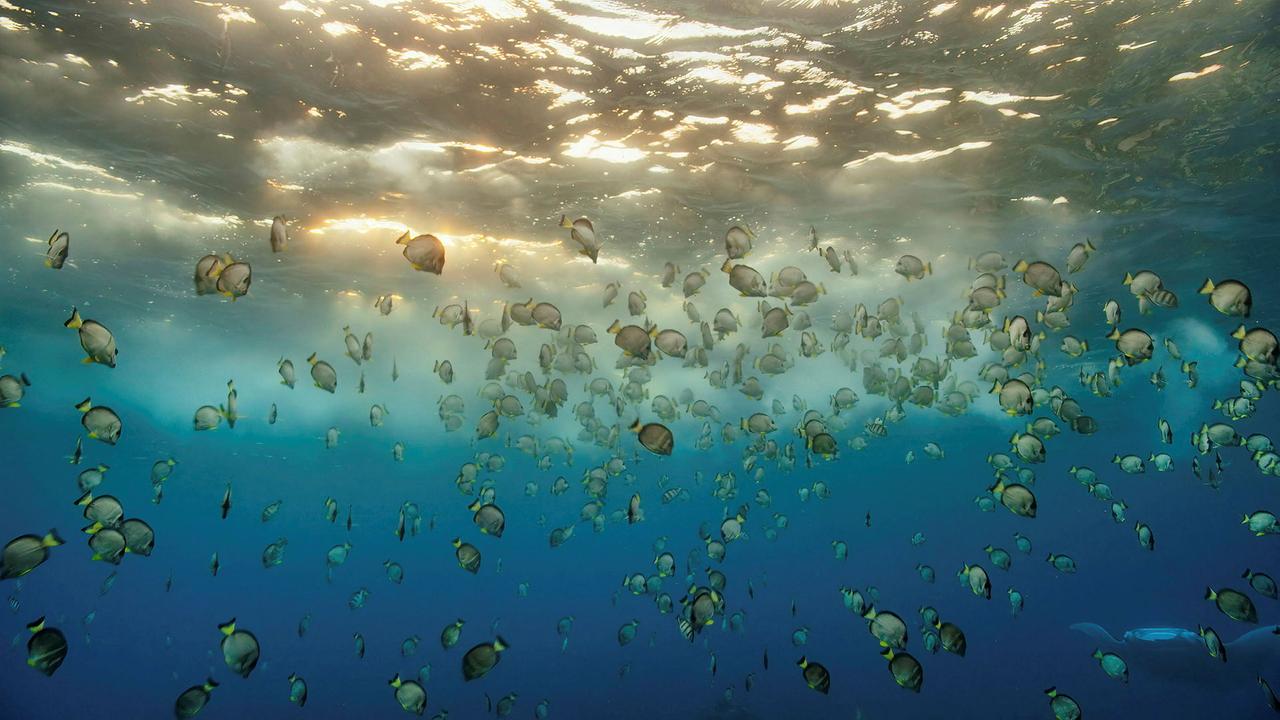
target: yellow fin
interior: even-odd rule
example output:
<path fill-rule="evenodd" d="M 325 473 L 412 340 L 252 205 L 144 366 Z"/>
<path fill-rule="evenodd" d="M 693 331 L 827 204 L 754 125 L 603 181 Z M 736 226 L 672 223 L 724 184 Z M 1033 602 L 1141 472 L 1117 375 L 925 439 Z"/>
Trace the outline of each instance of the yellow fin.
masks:
<path fill-rule="evenodd" d="M 72 315 L 64 323 L 64 327 L 72 329 L 77 329 L 81 327 L 83 323 L 83 321 L 79 313 L 77 308 L 73 307 Z"/>

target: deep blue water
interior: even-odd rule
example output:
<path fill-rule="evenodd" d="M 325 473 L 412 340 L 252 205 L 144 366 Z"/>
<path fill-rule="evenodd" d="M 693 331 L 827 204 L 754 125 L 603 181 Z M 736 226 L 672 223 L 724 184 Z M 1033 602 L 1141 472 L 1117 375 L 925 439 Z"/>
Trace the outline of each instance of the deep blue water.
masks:
<path fill-rule="evenodd" d="M 182 690 L 211 677 L 221 683 L 200 718 L 403 717 L 387 680 L 431 666 L 426 717 L 481 718 L 501 696 L 517 694 L 513 718 L 1050 718 L 1050 687 L 1075 697 L 1088 718 L 1266 718 L 1257 676 L 1280 686 L 1280 635 L 1257 635 L 1223 665 L 1202 648 L 1158 660 L 1137 648 L 1114 649 L 1130 663 L 1128 684 L 1107 677 L 1090 654 L 1099 644 L 1068 626 L 1095 622 L 1119 638 L 1127 629 L 1213 626 L 1225 640 L 1280 623 L 1280 605 L 1247 586 L 1244 569 L 1277 575 L 1276 535 L 1254 537 L 1239 520 L 1257 510 L 1277 510 L 1277 480 L 1242 446 L 1199 453 L 1190 438 L 1206 422 L 1276 437 L 1275 384 L 1264 385 L 1250 416 L 1228 419 L 1213 402 L 1242 394 L 1231 331 L 1276 326 L 1276 32 L 1273 5 L 718 3 L 0 4 L 0 374 L 28 374 L 21 408 L 0 408 L 0 540 L 56 528 L 67 543 L 20 580 L 1 580 L 0 718 L 169 717 Z M 908 373 L 916 358 L 879 357 L 884 338 L 852 337 L 843 359 L 831 319 L 863 304 L 871 314 L 886 297 L 926 327 L 920 357 L 945 359 L 943 335 L 977 274 L 967 259 L 991 249 L 1003 254 L 1007 298 L 991 313 L 992 326 L 969 328 L 978 357 L 952 360 L 947 382 L 972 381 L 977 391 L 965 414 L 898 403 L 864 386 L 869 364 Z M 555 331 L 512 326 L 519 354 L 500 379 L 527 414 L 476 440 L 489 355 L 483 341 L 433 319 L 432 310 L 466 300 L 478 325 L 530 297 L 595 330 L 591 372 L 542 371 L 537 352 Z M 627 319 L 627 292 L 648 296 L 644 316 L 699 343 L 680 281 L 689 271 L 708 270 L 708 286 L 690 300 L 705 320 L 730 306 L 744 326 L 709 350 L 709 367 L 682 367 L 680 359 L 658 359 L 642 398 L 620 412 L 583 386 L 605 377 L 620 392 L 626 381 L 606 327 Z M 797 265 L 826 291 L 806 309 L 825 352 L 800 357 L 800 331 L 764 340 L 756 298 L 740 297 L 718 271 L 735 224 L 754 228 L 758 239 L 744 261 L 767 277 Z M 1012 418 L 999 408 L 983 367 L 1002 362 L 989 340 L 1006 316 L 1046 332 L 1037 352 L 1009 370 L 1062 389 L 1101 429 L 1074 433 L 1047 402 Z M 75 501 L 80 471 L 110 466 L 96 494 L 121 501 L 156 530 L 155 552 L 116 565 L 91 560 Z M 1036 518 L 976 506 L 994 482 L 989 456 L 1036 417 L 1053 417 L 1062 430 L 1035 471 Z M 626 575 L 653 572 L 655 539 L 676 556 L 675 607 L 709 566 L 727 575 L 723 611 L 691 644 Z M 847 610 L 841 586 L 879 592 L 875 607 L 901 614 L 925 672 L 918 695 L 894 685 L 865 620 Z M 652 398 L 685 390 L 714 405 L 707 449 L 695 447 L 705 424 L 682 403 L 669 458 L 642 449 L 629 423 L 658 421 Z M 1077 289 L 1068 329 L 1053 331 L 1035 318 L 1045 305 L 1011 268 L 1019 258 L 1052 262 Z M 1155 337 L 1155 354 L 1096 397 L 1079 376 L 1105 372 L 1116 351 L 1101 307 L 1119 301 L 1124 327 Z M 508 519 L 502 538 L 484 537 L 456 484 L 459 467 L 488 452 L 507 462 L 480 475 Z M 230 252 L 254 267 L 247 297 L 196 296 L 191 267 L 207 252 Z M 627 465 L 610 479 L 604 513 L 623 512 L 636 492 L 646 519 L 580 522 L 584 473 L 620 457 Z M 116 368 L 84 364 L 74 333 L 61 325 L 74 306 L 115 333 Z M 67 660 L 50 678 L 26 666 L 27 623 L 41 616 L 68 637 Z M 79 466 L 66 459 L 83 431 L 74 405 L 88 396 L 120 414 L 123 438 L 113 447 L 85 437 Z M 261 641 L 261 661 L 247 680 L 222 663 L 218 625 L 233 617 Z M 755 451 L 743 434 L 721 441 L 721 425 L 772 413 L 778 429 L 768 437 L 795 450 L 794 468 Z M 442 276 L 413 272 L 394 241 L 405 228 L 444 239 L 448 259 Z M 821 413 L 839 443 L 839 457 L 808 462 L 793 396 Z M 1250 317 L 1226 317 L 1196 293 L 1204 279 L 1238 278 L 1253 291 Z M 965 657 L 922 647 L 918 609 L 925 604 L 966 632 Z M 570 390 L 555 418 L 536 413 L 516 373 L 563 379 Z M 748 505 L 745 537 L 729 544 L 723 563 L 708 559 L 699 533 Z M 1125 273 L 1159 273 L 1178 307 L 1141 315 Z M 733 386 L 716 390 L 705 377 L 747 346 L 745 373 L 764 387 L 758 403 Z M 1258 625 L 1234 622 L 1203 597 L 1206 586 L 1245 590 L 1257 607 Z M 242 419 L 213 431 L 195 432 L 191 414 L 222 401 L 234 378 Z M 487 677 L 464 682 L 462 654 L 500 635 L 510 646 Z M 576 251 L 558 216 L 590 217 L 604 242 L 595 265 Z M 1124 524 L 1068 474 L 1088 465 L 1129 505 Z M 573 445 L 572 465 L 562 453 L 545 469 L 507 442 L 526 434 Z M 1124 475 L 1112 456 L 1169 452 L 1172 471 Z M 621 431 L 614 448 L 581 434 L 574 407 L 589 400 L 602 426 Z M 61 271 L 43 266 L 44 240 L 56 226 L 71 233 L 70 259 Z M 810 224 L 823 245 L 855 256 L 856 278 L 807 251 Z M 359 366 L 344 356 L 343 327 L 374 335 L 374 356 Z M 990 571 L 993 597 L 976 597 L 954 575 L 966 562 Z M 335 394 L 311 387 L 305 358 L 314 351 L 339 377 Z M 807 688 L 796 660 L 824 663 L 832 675 L 828 695 Z M 460 570 L 450 540 L 474 542 L 484 555 L 480 572 Z M 447 433 L 436 408 L 447 393 L 465 402 L 461 428 Z M 275 214 L 289 216 L 290 249 L 273 256 L 266 237 Z M 892 270 L 909 252 L 931 262 L 933 275 L 914 282 Z M 750 364 L 777 343 L 793 364 L 774 377 Z M 398 512 L 414 501 L 423 515 L 422 533 L 397 539 Z M 1099 248 L 1080 273 L 1065 274 L 1068 250 L 1088 238 Z M 178 460 L 158 505 L 148 473 L 153 461 Z M 906 416 L 877 439 L 863 425 L 899 406 Z M 348 540 L 351 557 L 326 582 L 326 550 Z M 1200 382 L 1192 389 L 1162 343 L 1174 339 Z M 458 617 L 466 620 L 460 643 L 445 651 L 439 631 Z M 1068 553 L 1080 571 L 1064 576 L 1044 561 L 1047 553 Z M 1073 359 L 1058 348 L 1064 334 L 1088 340 L 1089 351 Z M 264 568 L 263 549 L 288 538 L 283 564 Z M 289 704 L 289 674 L 306 679 L 309 701 Z M 836 417 L 829 398 L 841 386 L 860 397 Z M 712 496 L 717 473 L 734 472 L 737 494 Z M 297 368 L 297 387 L 286 388 L 275 373 L 287 356 Z M 509 262 L 523 287 L 503 287 L 495 263 Z M 985 556 L 988 544 L 1013 554 L 1003 572 Z M 674 287 L 661 288 L 663 262 L 680 265 Z M 1140 547 L 1133 522 L 1148 524 L 1154 551 Z M 572 538 L 548 547 L 553 527 L 576 526 Z M 371 307 L 380 294 L 396 294 L 388 317 Z M 444 359 L 456 372 L 451 386 L 431 372 Z M 370 427 L 369 405 L 389 410 L 383 427 Z M 624 622 L 639 621 L 635 642 L 617 640 Z M 1019 590 L 1026 608 L 1015 618 L 1006 593 Z M 617 281 L 618 301 L 602 309 L 601 292 Z M 1161 444 L 1157 419 L 1173 425 L 1173 444 Z M 721 626 L 730 613 L 744 614 L 741 633 Z M 382 568 L 387 559 L 405 570 L 393 585 Z M 324 519 L 324 499 L 339 503 L 337 522 Z M 401 641 L 419 636 L 416 654 L 402 658 Z M 1029 536 L 1031 554 L 1018 553 L 1013 533 Z M 325 430 L 341 430 L 338 447 L 325 449 Z M 565 648 L 556 621 L 574 618 Z M 369 600 L 360 610 L 347 601 L 361 587 Z M 946 457 L 933 460 L 922 449 L 937 442 Z M 834 557 L 832 542 L 848 543 L 848 559 Z M 807 644 L 793 646 L 792 632 L 808 628 Z M 666 487 L 690 494 L 662 504 Z"/>

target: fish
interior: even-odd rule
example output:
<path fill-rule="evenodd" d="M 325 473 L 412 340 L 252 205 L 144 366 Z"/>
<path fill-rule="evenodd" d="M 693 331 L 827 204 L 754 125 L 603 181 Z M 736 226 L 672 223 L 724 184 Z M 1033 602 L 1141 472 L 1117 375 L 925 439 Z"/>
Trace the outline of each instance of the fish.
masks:
<path fill-rule="evenodd" d="M 430 234 L 411 236 L 410 232 L 406 230 L 395 242 L 403 247 L 402 253 L 406 260 L 415 271 L 441 275 L 445 264 L 445 246 L 438 238 Z"/>
<path fill-rule="evenodd" d="M 283 215 L 277 215 L 273 217 L 269 235 L 269 241 L 271 249 L 273 253 L 279 253 L 283 252 L 287 249 L 288 239 L 287 218 Z"/>
<path fill-rule="evenodd" d="M 281 384 L 293 390 L 296 380 L 295 368 L 291 360 L 281 357 L 277 364 L 278 372 L 281 378 Z"/>
<path fill-rule="evenodd" d="M 45 267 L 56 270 L 62 269 L 68 259 L 69 253 L 70 238 L 69 233 L 55 229 L 47 241 L 46 256 L 44 261 Z"/>
<path fill-rule="evenodd" d="M 682 285 L 682 293 L 686 299 L 698 293 L 705 286 L 709 273 L 703 269 L 687 274 L 684 279 Z"/>
<path fill-rule="evenodd" d="M 1123 683 L 1127 683 L 1129 679 L 1129 674 L 1127 664 L 1120 656 L 1112 652 L 1105 652 L 1100 649 L 1095 649 L 1092 655 L 1093 659 L 1097 660 L 1101 668 L 1106 675 Z"/>
<path fill-rule="evenodd" d="M 616 319 L 607 331 L 614 336 L 614 343 L 626 356 L 639 358 L 646 361 L 649 357 L 653 339 L 657 334 L 656 326 L 647 330 L 637 325 L 629 325 L 623 326 Z"/>
<path fill-rule="evenodd" d="M 760 273 L 750 266 L 740 263 L 736 264 L 730 259 L 726 259 L 720 269 L 728 275 L 728 284 L 742 296 L 747 297 L 766 297 L 766 283 Z"/>
<path fill-rule="evenodd" d="M 1212 307 L 1221 314 L 1229 316 L 1250 317 L 1252 306 L 1252 294 L 1248 286 L 1239 280 L 1231 279 L 1222 280 L 1215 284 L 1212 279 L 1207 278 L 1198 290 L 1199 294 L 1208 296 L 1207 300 Z"/>
<path fill-rule="evenodd" d="M 1024 283 L 1033 289 L 1035 296 L 1045 295 L 1052 297 L 1059 297 L 1063 294 L 1064 282 L 1058 270 L 1052 265 L 1043 261 L 1033 261 L 1019 260 L 1012 268 L 1013 272 L 1021 274 Z"/>
<path fill-rule="evenodd" d="M 1246 580 L 1254 591 L 1266 597 L 1273 599 L 1280 599 L 1280 594 L 1277 589 L 1277 585 L 1275 581 L 1271 576 L 1264 573 L 1256 573 L 1246 568 L 1240 577 Z"/>
<path fill-rule="evenodd" d="M 287 679 L 289 686 L 289 692 L 288 696 L 289 700 L 300 708 L 305 706 L 307 699 L 308 690 L 306 680 L 295 673 L 291 673 Z"/>
<path fill-rule="evenodd" d="M 215 254 L 207 254 L 198 260 L 194 271 L 193 278 L 197 295 L 213 294 L 218 292 L 217 284 L 218 278 L 227 265 L 223 257 Z"/>
<path fill-rule="evenodd" d="M 1054 687 L 1050 687 L 1043 692 L 1050 700 L 1050 708 L 1056 720 L 1080 720 L 1083 716 L 1082 710 L 1078 703 L 1071 696 L 1061 693 Z"/>
<path fill-rule="evenodd" d="M 260 647 L 256 636 L 249 631 L 237 628 L 235 617 L 217 627 L 223 636 L 220 647 L 226 666 L 233 672 L 247 679 L 257 665 L 260 654 Z"/>
<path fill-rule="evenodd" d="M 905 254 L 900 257 L 895 264 L 894 271 L 909 281 L 922 279 L 933 272 L 930 262 L 926 262 L 913 255 Z"/>
<path fill-rule="evenodd" d="M 1214 602 L 1220 612 L 1232 619 L 1241 622 L 1257 624 L 1258 620 L 1257 611 L 1252 601 L 1247 595 L 1231 588 L 1221 588 L 1216 591 L 1206 586 L 1205 599 Z"/>
<path fill-rule="evenodd" d="M 63 663 L 68 653 L 67 641 L 63 633 L 58 629 L 47 626 L 43 616 L 26 625 L 28 630 L 32 634 L 27 643 L 27 665 L 51 678 Z"/>
<path fill-rule="evenodd" d="M 992 250 L 984 252 L 976 256 L 971 256 L 968 260 L 967 268 L 971 271 L 976 271 L 980 273 L 996 273 L 1008 267 L 1008 263 L 1001 252 Z"/>
<path fill-rule="evenodd" d="M 419 715 L 423 714 L 427 705 L 428 697 L 426 692 L 422 685 L 415 680 L 403 680 L 398 673 L 388 683 L 394 690 L 394 698 L 404 711 Z"/>
<path fill-rule="evenodd" d="M 559 226 L 570 230 L 570 238 L 580 246 L 579 253 L 591 259 L 593 264 L 598 264 L 598 257 L 602 242 L 598 237 L 591 221 L 585 217 L 581 217 L 571 222 L 566 215 L 562 215 L 559 222 Z"/>
<path fill-rule="evenodd" d="M 65 544 L 55 528 L 41 536 L 27 534 L 18 536 L 7 542 L 0 554 L 0 579 L 10 579 L 23 577 L 48 560 L 49 549 Z"/>
<path fill-rule="evenodd" d="M 894 653 L 893 648 L 887 647 L 881 651 L 881 655 L 887 660 L 890 674 L 899 686 L 910 691 L 918 693 L 923 683 L 923 669 L 919 662 L 911 655 L 905 652 Z"/>
<path fill-rule="evenodd" d="M 511 647 L 500 635 L 493 642 L 476 644 L 465 653 L 462 659 L 462 669 L 464 681 L 470 681 L 478 679 L 486 675 L 494 669 L 501 659 L 501 654 Z"/>
<path fill-rule="evenodd" d="M 131 553 L 142 556 L 150 556 L 155 544 L 155 537 L 154 530 L 146 521 L 136 518 L 131 518 L 123 521 L 120 527 L 120 531 L 125 541 L 125 551 Z"/>
<path fill-rule="evenodd" d="M 499 279 L 506 287 L 516 289 L 521 287 L 516 269 L 508 262 L 500 261 L 495 265 L 494 269 Z"/>
<path fill-rule="evenodd" d="M 193 718 L 197 716 L 209 702 L 212 690 L 220 685 L 210 677 L 203 684 L 192 686 L 182 692 L 175 701 L 174 710 L 175 716 L 180 719 Z"/>
<path fill-rule="evenodd" d="M 96 439 L 108 445 L 116 445 L 122 433 L 122 421 L 115 411 L 105 406 L 96 406 L 92 404 L 91 398 L 87 397 L 75 406 L 78 411 L 82 413 L 81 420 L 82 425 L 91 439 Z"/>
<path fill-rule="evenodd" d="M 25 396 L 25 389 L 32 384 L 24 372 L 17 377 L 7 374 L 0 377 L 0 408 L 20 408 L 22 400 Z M 74 457 L 74 462 L 78 462 L 79 449 Z"/>
<path fill-rule="evenodd" d="M 829 694 L 831 681 L 830 673 L 823 664 L 809 660 L 804 655 L 796 662 L 797 666 L 801 668 L 804 681 L 809 688 L 825 695 Z M 766 652 L 764 665 L 766 670 L 768 665 Z"/>
<path fill-rule="evenodd" d="M 455 555 L 458 563 L 461 568 L 473 574 L 478 573 L 482 558 L 480 551 L 473 545 L 469 543 L 465 543 L 456 537 L 452 542 L 455 549 Z"/>
<path fill-rule="evenodd" d="M 506 517 L 502 510 L 495 504 L 489 503 L 482 504 L 478 499 L 467 507 L 474 513 L 473 522 L 482 533 L 496 537 L 501 538 L 505 529 Z M 457 546 L 459 554 L 458 558 L 463 567 L 469 569 L 467 564 L 462 555 L 462 546 Z M 476 567 L 478 568 L 479 557 L 477 552 L 476 559 Z"/>
<path fill-rule="evenodd" d="M 732 260 L 740 259 L 751 253 L 753 240 L 757 237 L 750 229 L 734 224 L 725 234 L 724 242 L 727 259 Z"/>
<path fill-rule="evenodd" d="M 664 425 L 657 423 L 650 423 L 642 425 L 638 419 L 630 426 L 631 431 L 636 433 L 640 443 L 646 450 L 659 455 L 670 455 L 674 447 L 674 437 L 672 432 Z"/>
<path fill-rule="evenodd" d="M 1066 264 L 1068 272 L 1073 274 L 1083 270 L 1091 256 L 1096 252 L 1096 248 L 1088 238 L 1085 242 L 1074 244 L 1068 253 L 1066 260 Z"/>
<path fill-rule="evenodd" d="M 337 375 L 335 370 L 328 362 L 318 359 L 316 353 L 313 353 L 308 357 L 307 361 L 310 366 L 310 373 L 316 387 L 332 394 L 336 391 L 337 383 Z"/>
<path fill-rule="evenodd" d="M 252 268 L 249 263 L 242 261 L 237 261 L 229 254 L 224 254 L 221 265 L 211 270 L 208 277 L 214 279 L 213 290 L 217 293 L 234 301 L 248 293 L 252 282 Z"/>
<path fill-rule="evenodd" d="M 81 347 L 87 355 L 82 362 L 102 364 L 110 368 L 115 368 L 118 351 L 114 335 L 104 326 L 95 320 L 81 318 L 77 308 L 73 308 L 71 315 L 64 323 L 64 327 L 77 330 Z"/>
<path fill-rule="evenodd" d="M 986 570 L 980 566 L 976 565 L 971 566 L 966 563 L 956 575 L 964 579 L 972 593 L 989 600 L 991 596 L 991 587 L 989 577 Z"/>

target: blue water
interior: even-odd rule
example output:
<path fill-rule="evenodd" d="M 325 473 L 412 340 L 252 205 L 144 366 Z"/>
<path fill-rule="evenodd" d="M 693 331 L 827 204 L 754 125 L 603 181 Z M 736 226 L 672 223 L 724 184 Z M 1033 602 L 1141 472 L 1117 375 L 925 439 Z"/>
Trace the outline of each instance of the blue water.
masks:
<path fill-rule="evenodd" d="M 1280 622 L 1280 606 L 1248 587 L 1243 570 L 1278 574 L 1276 536 L 1255 537 L 1239 522 L 1243 514 L 1280 507 L 1276 483 L 1241 446 L 1200 454 L 1189 439 L 1204 423 L 1229 422 L 1240 435 L 1277 436 L 1275 386 L 1266 386 L 1251 417 L 1230 421 L 1212 405 L 1240 394 L 1239 324 L 1276 328 L 1277 53 L 1274 4 L 1011 5 L 721 2 L 707 5 L 576 2 L 0 5 L 0 374 L 28 374 L 21 408 L 0 408 L 0 540 L 56 528 L 66 542 L 31 574 L 1 583 L 0 718 L 172 717 L 173 700 L 209 676 L 221 683 L 200 718 L 404 717 L 387 682 L 431 664 L 426 717 L 480 718 L 505 694 L 517 695 L 513 717 L 530 717 L 544 698 L 552 718 L 1052 718 L 1046 688 L 1072 695 L 1090 718 L 1268 717 L 1256 677 L 1280 686 L 1280 636 L 1260 633 L 1223 665 L 1201 646 L 1171 658 L 1123 644 L 1112 648 L 1130 663 L 1128 684 L 1108 678 L 1090 656 L 1099 642 L 1069 627 L 1097 623 L 1119 639 L 1127 629 L 1211 626 L 1227 641 Z M 1077 288 L 1068 329 L 1054 332 L 1035 320 L 1044 303 L 1006 266 L 1007 299 L 990 316 L 1023 316 L 1044 333 L 1040 388 L 1060 387 L 1098 421 L 1099 433 L 1062 432 L 1032 468 L 1039 515 L 984 512 L 974 502 L 995 482 L 988 459 L 1036 417 L 1054 417 L 1042 403 L 1028 417 L 1002 413 L 979 370 L 1002 357 L 972 328 L 978 357 L 952 361 L 951 376 L 978 388 L 966 413 L 905 405 L 884 439 L 865 435 L 863 424 L 894 408 L 863 385 L 863 368 L 913 365 L 878 356 L 883 339 L 852 338 L 856 372 L 833 349 L 832 316 L 901 297 L 904 317 L 917 312 L 928 339 L 920 357 L 944 359 L 943 334 L 975 276 L 966 261 L 983 251 L 1053 263 Z M 527 412 L 477 441 L 488 349 L 431 311 L 466 300 L 478 324 L 531 296 L 596 329 L 591 373 L 542 372 L 540 345 L 556 333 L 516 324 L 511 373 L 563 379 L 571 392 L 555 418 L 533 412 L 533 398 L 503 374 Z M 657 360 L 641 402 L 592 401 L 597 418 L 621 436 L 604 448 L 580 427 L 573 412 L 592 377 L 622 389 L 619 353 L 604 328 L 627 319 L 627 292 L 643 290 L 647 318 L 700 344 L 679 288 L 684 275 L 704 267 L 708 286 L 690 300 L 708 322 L 720 306 L 736 311 L 744 327 L 709 350 L 709 368 Z M 800 357 L 800 331 L 762 340 L 756 298 L 740 297 L 717 271 L 726 256 L 721 238 L 736 223 L 756 231 L 755 249 L 744 260 L 768 277 L 794 264 L 827 292 L 806 309 L 826 353 Z M 156 530 L 151 557 L 126 556 L 119 566 L 92 560 L 74 503 L 80 471 L 107 464 L 105 492 Z M 678 609 L 691 582 L 703 585 L 708 566 L 727 575 L 725 609 L 691 644 L 649 596 L 622 587 L 624 576 L 653 573 L 656 539 L 678 560 L 676 574 L 661 583 Z M 839 588 L 879 592 L 875 607 L 901 614 L 924 672 L 918 695 L 895 685 L 864 620 L 845 609 Z M 658 421 L 651 398 L 686 390 L 717 407 L 705 450 L 696 447 L 705 422 L 681 408 L 670 458 L 645 452 L 626 426 Z M 1114 298 L 1130 326 L 1155 338 L 1154 357 L 1120 372 L 1109 397 L 1096 397 L 1078 381 L 1116 356 L 1102 304 Z M 501 454 L 501 472 L 480 471 L 508 519 L 502 538 L 481 536 L 454 479 L 480 453 Z M 255 279 L 247 297 L 197 296 L 190 286 L 195 262 L 210 251 L 252 261 Z M 604 513 L 612 516 L 637 492 L 646 520 L 581 523 L 586 471 L 620 457 L 627 469 L 610 478 Z M 795 450 L 794 468 L 721 439 L 721 428 L 755 412 L 774 414 L 772 439 Z M 113 331 L 121 353 L 116 368 L 83 364 L 75 334 L 61 325 L 74 306 Z M 27 623 L 43 615 L 68 641 L 66 663 L 51 678 L 26 666 Z M 232 618 L 261 641 L 261 661 L 247 680 L 222 663 L 218 625 Z M 412 271 L 394 240 L 406 229 L 440 235 L 449 257 L 441 277 Z M 823 414 L 840 445 L 838 458 L 808 462 L 792 397 Z M 966 656 L 928 652 L 920 639 L 920 606 L 933 606 L 968 636 Z M 749 506 L 745 535 L 720 564 L 707 558 L 699 530 Z M 1249 319 L 1223 316 L 1196 289 L 1236 277 L 1254 291 Z M 74 406 L 88 395 L 124 423 L 115 447 L 85 437 Z M 1157 272 L 1178 307 L 1141 315 L 1125 273 Z M 704 377 L 747 344 L 746 375 L 764 387 L 761 401 Z M 1257 607 L 1258 625 L 1232 621 L 1204 599 L 1205 587 L 1245 590 Z M 241 419 L 209 433 L 192 430 L 197 406 L 222 403 L 234 378 Z M 510 647 L 485 678 L 464 682 L 462 654 L 500 635 Z M 1089 465 L 1129 507 L 1125 523 L 1067 473 Z M 589 216 L 604 243 L 594 265 L 556 223 Z M 505 442 L 525 434 L 566 440 L 547 469 Z M 1171 453 L 1175 469 L 1126 476 L 1113 455 Z M 304 359 L 314 351 L 340 376 L 335 395 L 312 388 Z M 56 226 L 72 234 L 69 263 L 46 268 L 43 241 Z M 856 277 L 807 251 L 811 224 L 821 244 L 855 256 Z M 374 334 L 374 357 L 359 366 L 344 356 L 343 331 Z M 831 672 L 826 695 L 807 689 L 796 662 L 803 655 Z M 793 365 L 771 377 L 751 368 L 774 342 L 783 345 Z M 989 601 L 955 577 L 962 564 L 981 564 L 992 578 Z M 448 433 L 436 411 L 447 393 L 465 401 L 462 428 Z M 906 252 L 931 262 L 933 274 L 907 283 L 893 265 Z M 478 574 L 459 569 L 450 540 L 474 543 L 484 555 Z M 397 540 L 394 530 L 404 502 L 423 513 L 422 533 Z M 1066 256 L 1087 237 L 1099 248 L 1081 272 L 1067 275 Z M 155 505 L 148 472 L 156 459 L 178 463 Z M 290 249 L 271 254 L 271 216 L 289 216 Z M 1198 363 L 1199 384 L 1189 388 L 1164 340 Z M 326 582 L 325 553 L 349 540 L 351 556 Z M 727 501 L 712 496 L 717 473 L 734 472 L 739 492 Z M 260 555 L 269 543 L 288 538 L 283 565 L 264 569 Z M 466 620 L 460 643 L 442 650 L 437 637 L 457 617 Z M 1044 561 L 1047 553 L 1068 553 L 1080 572 L 1064 576 Z M 289 704 L 289 674 L 307 679 L 304 709 Z M 1014 556 L 1009 572 L 994 568 L 983 548 L 1004 547 Z M 836 418 L 830 396 L 846 385 L 860 396 Z M 1058 350 L 1068 333 L 1090 343 L 1080 359 Z M 494 263 L 512 263 L 522 288 L 503 287 Z M 279 384 L 277 358 L 297 367 L 297 388 Z M 659 283 L 664 261 L 681 267 L 673 288 Z M 454 364 L 451 385 L 431 373 L 435 360 Z M 553 527 L 576 526 L 569 541 L 549 547 Z M 1149 525 L 1157 545 L 1143 549 L 1134 522 Z M 370 427 L 369 405 L 388 407 L 383 427 Z M 618 628 L 639 621 L 636 639 L 621 647 Z M 663 504 L 662 490 L 682 486 L 689 498 Z M 376 297 L 396 294 L 388 317 L 372 307 Z M 406 573 L 393 585 L 382 562 L 397 561 Z M 617 281 L 618 301 L 602 309 L 601 292 Z M 1016 618 L 1006 597 L 1010 587 L 1025 596 Z M 1157 420 L 1173 425 L 1173 444 L 1162 445 Z M 222 520 L 218 504 L 232 483 L 232 509 Z M 339 503 L 337 522 L 324 519 L 324 499 Z M 85 447 L 80 465 L 67 462 L 78 436 Z M 1147 378 L 1161 367 L 1169 386 L 1159 391 Z M 325 449 L 325 430 L 341 430 L 338 447 Z M 918 562 L 935 568 L 937 583 L 920 578 Z M 417 635 L 417 652 L 402 658 L 401 643 Z M 262 523 L 261 511 L 281 499 L 279 514 Z M 922 451 L 934 441 L 946 452 L 934 461 Z M 562 475 L 571 487 L 562 496 L 550 486 Z M 721 626 L 741 610 L 741 632 Z"/>

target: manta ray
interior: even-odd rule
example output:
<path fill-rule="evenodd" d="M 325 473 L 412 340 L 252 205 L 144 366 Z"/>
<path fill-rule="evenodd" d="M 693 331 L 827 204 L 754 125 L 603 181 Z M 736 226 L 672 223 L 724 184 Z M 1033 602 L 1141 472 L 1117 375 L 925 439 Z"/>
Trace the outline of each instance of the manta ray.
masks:
<path fill-rule="evenodd" d="M 1118 640 L 1102 627 L 1094 623 L 1083 622 L 1070 625 L 1069 629 L 1079 632 L 1094 640 L 1098 649 L 1117 653 L 1126 661 L 1131 669 L 1182 682 L 1205 684 L 1232 684 L 1255 681 L 1260 674 L 1274 677 L 1280 666 L 1280 626 L 1266 626 L 1249 631 L 1229 642 L 1225 641 L 1226 661 L 1210 656 L 1204 641 L 1196 631 L 1173 627 L 1151 627 L 1126 630 Z"/>

